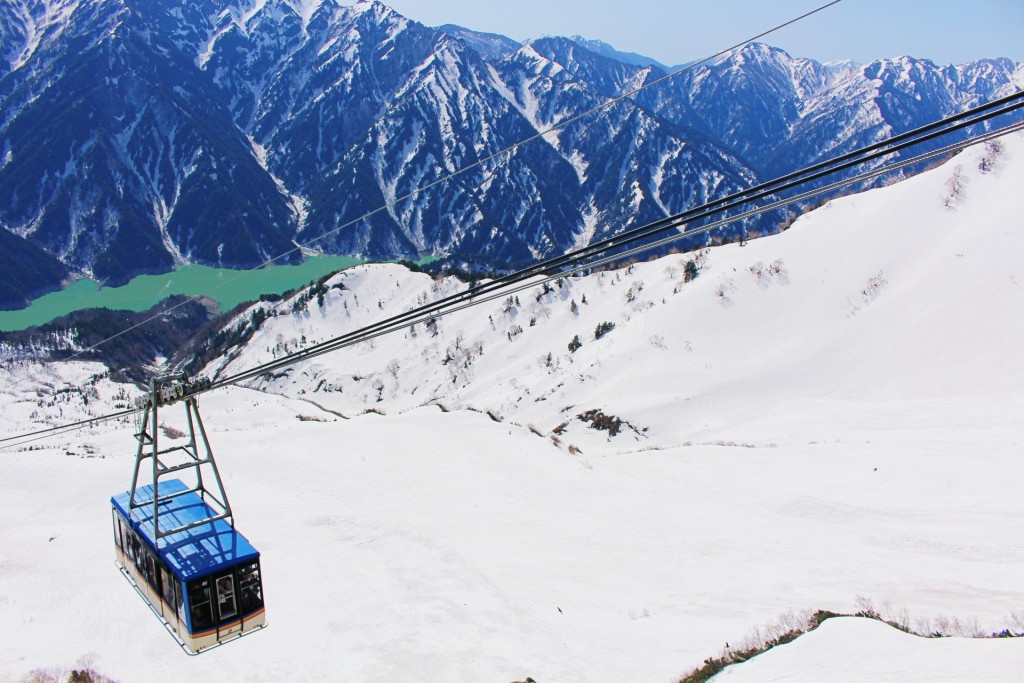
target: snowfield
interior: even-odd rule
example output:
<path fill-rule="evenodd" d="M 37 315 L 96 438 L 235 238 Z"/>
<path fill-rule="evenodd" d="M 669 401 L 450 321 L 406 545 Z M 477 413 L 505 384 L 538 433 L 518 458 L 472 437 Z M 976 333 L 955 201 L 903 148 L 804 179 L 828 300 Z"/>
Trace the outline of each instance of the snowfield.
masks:
<path fill-rule="evenodd" d="M 1024 426 L 1024 364 L 1019 359 L 1024 330 L 1024 137 L 964 152 L 937 169 L 890 187 L 831 202 L 775 237 L 708 250 L 698 278 L 684 282 L 687 254 L 582 277 L 494 302 L 308 362 L 257 386 L 222 389 L 200 400 L 239 528 L 262 553 L 269 628 L 196 657 L 185 656 L 114 566 L 108 498 L 129 486 L 135 447 L 130 423 L 102 426 L 0 452 L 0 681 L 89 666 L 118 681 L 514 681 L 672 681 L 786 612 L 813 609 L 853 612 L 868 598 L 878 610 L 928 632 L 957 619 L 962 633 L 1000 631 L 1024 620 Z M 839 619 L 719 676 L 727 681 L 1024 681 L 1024 639 L 914 638 L 873 620 Z M 462 287 L 386 264 L 355 268 L 330 279 L 323 300 L 283 301 L 246 348 L 213 363 L 209 372 L 233 373 Z M 87 362 L 35 368 L 7 362 L 0 383 L 4 435 L 107 412 L 127 397 Z M 595 340 L 601 322 L 615 327 Z M 65 382 L 86 391 L 60 393 Z"/>

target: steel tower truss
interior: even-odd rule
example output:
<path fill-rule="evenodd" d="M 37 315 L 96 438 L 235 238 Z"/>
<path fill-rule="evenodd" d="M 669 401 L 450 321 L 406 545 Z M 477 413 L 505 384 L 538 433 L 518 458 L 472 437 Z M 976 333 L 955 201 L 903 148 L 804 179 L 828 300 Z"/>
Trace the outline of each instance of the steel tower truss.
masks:
<path fill-rule="evenodd" d="M 155 539 L 158 539 L 218 520 L 226 520 L 233 528 L 233 519 L 230 506 L 199 411 L 196 394 L 209 388 L 210 381 L 206 379 L 189 380 L 185 373 L 152 378 L 149 395 L 138 400 L 138 405 L 143 411 L 136 437 L 138 445 L 129 501 L 131 511 L 151 506 Z M 188 493 L 198 493 L 212 511 L 211 516 L 165 530 L 160 523 L 160 511 L 162 503 Z M 186 443 L 175 438 L 175 445 L 160 448 L 158 411 L 180 401 L 184 403 L 188 431 Z M 164 495 L 160 494 L 160 478 L 173 474 L 187 483 L 186 490 Z M 138 498 L 139 489 L 148 483 L 151 487 L 152 498 Z M 140 482 L 140 476 L 145 470 L 151 473 L 149 480 Z"/>

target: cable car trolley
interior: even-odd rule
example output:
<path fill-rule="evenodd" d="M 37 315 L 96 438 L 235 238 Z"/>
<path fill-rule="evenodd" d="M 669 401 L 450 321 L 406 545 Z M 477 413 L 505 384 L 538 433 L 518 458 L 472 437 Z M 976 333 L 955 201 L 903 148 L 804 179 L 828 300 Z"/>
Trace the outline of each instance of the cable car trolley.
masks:
<path fill-rule="evenodd" d="M 266 626 L 259 553 L 235 527 L 230 507 L 198 409 L 197 394 L 209 388 L 209 380 L 190 381 L 185 374 L 153 378 L 149 394 L 138 401 L 142 413 L 137 434 L 138 446 L 131 488 L 111 498 L 115 541 L 115 563 L 186 651 L 193 655 Z M 178 438 L 171 447 L 159 447 L 158 409 L 183 401 L 188 429 L 184 443 Z M 148 481 L 139 480 L 146 470 Z"/>

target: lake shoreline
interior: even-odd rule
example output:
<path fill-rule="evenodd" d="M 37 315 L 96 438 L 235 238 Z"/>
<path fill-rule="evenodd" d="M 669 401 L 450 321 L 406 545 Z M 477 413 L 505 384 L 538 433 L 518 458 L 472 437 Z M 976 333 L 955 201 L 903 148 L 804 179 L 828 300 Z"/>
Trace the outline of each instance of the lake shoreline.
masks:
<path fill-rule="evenodd" d="M 272 266 L 250 270 L 235 270 L 190 264 L 160 275 L 138 275 L 122 286 L 106 287 L 88 278 L 80 278 L 56 291 L 52 291 L 32 300 L 30 305 L 21 309 L 0 311 L 0 332 L 14 332 L 46 324 L 76 311 L 93 308 L 139 312 L 149 310 L 171 296 L 203 297 L 215 301 L 220 312 L 227 312 L 244 302 L 257 300 L 264 295 L 277 295 L 305 285 L 326 275 L 362 264 L 367 261 L 347 256 L 314 256 L 297 265 Z"/>

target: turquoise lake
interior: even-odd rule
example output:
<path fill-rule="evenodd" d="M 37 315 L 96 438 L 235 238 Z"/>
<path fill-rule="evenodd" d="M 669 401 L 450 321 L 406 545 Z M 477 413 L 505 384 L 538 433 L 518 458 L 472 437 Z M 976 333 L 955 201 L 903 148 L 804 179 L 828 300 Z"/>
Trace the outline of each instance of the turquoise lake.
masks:
<path fill-rule="evenodd" d="M 166 274 L 138 276 L 125 285 L 118 287 L 100 287 L 94 280 L 79 280 L 62 290 L 38 298 L 27 308 L 15 311 L 0 311 L 0 331 L 13 331 L 47 323 L 58 317 L 86 308 L 106 308 L 116 310 L 145 311 L 172 295 L 196 296 L 201 295 L 217 301 L 221 311 L 228 311 L 242 302 L 256 300 L 263 294 L 279 294 L 307 284 L 327 274 L 357 265 L 365 261 L 345 256 L 319 256 L 307 258 L 304 263 L 292 266 L 274 266 L 253 270 L 234 270 L 195 265 L 186 265 Z"/>

